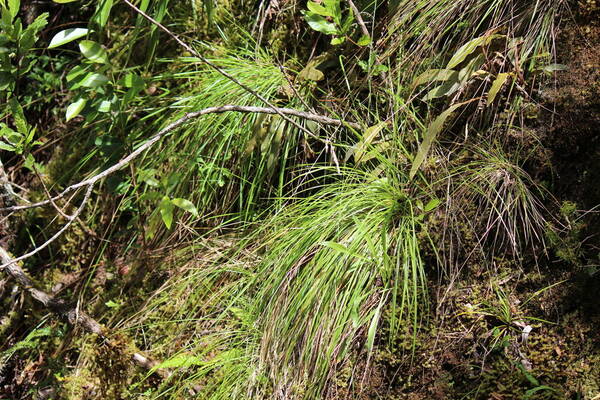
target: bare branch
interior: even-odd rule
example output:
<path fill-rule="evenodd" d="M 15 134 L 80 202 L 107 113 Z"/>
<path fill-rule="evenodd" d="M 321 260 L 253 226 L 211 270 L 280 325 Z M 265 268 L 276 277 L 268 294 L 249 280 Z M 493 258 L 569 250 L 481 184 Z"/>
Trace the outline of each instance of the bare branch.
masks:
<path fill-rule="evenodd" d="M 10 276 L 36 300 L 49 310 L 64 319 L 70 324 L 74 326 L 80 326 L 86 331 L 97 335 L 106 340 L 109 345 L 113 345 L 107 336 L 107 330 L 99 323 L 94 319 L 75 307 L 71 307 L 63 300 L 57 299 L 45 292 L 36 288 L 34 283 L 17 263 L 15 259 L 0 245 L 0 260 L 6 267 L 0 268 Z M 144 369 L 151 370 L 161 363 L 148 358 L 140 353 L 134 352 L 131 356 L 131 360 Z M 168 378 L 172 373 L 167 369 L 159 368 L 154 370 L 155 373 L 164 379 Z"/>
<path fill-rule="evenodd" d="M 56 299 L 45 292 L 36 288 L 33 281 L 29 278 L 17 263 L 18 259 L 14 259 L 4 248 L 0 246 L 0 259 L 3 264 L 0 270 L 4 271 L 9 275 L 35 299 L 51 311 L 66 319 L 71 325 L 81 325 L 87 331 L 103 336 L 103 329 L 99 323 L 84 313 L 73 308 L 69 308 L 64 301 Z"/>
<path fill-rule="evenodd" d="M 360 12 L 354 3 L 353 0 L 347 0 L 347 1 L 355 16 L 358 23 L 361 28 L 363 35 L 371 37 L 370 36 L 370 34 L 360 13 Z"/>
<path fill-rule="evenodd" d="M 218 107 L 211 107 L 187 114 L 164 128 L 141 145 L 134 151 L 114 165 L 97 174 L 87 179 L 66 188 L 57 195 L 44 201 L 21 206 L 6 207 L 0 210 L 1 211 L 15 211 L 34 208 L 50 204 L 63 197 L 67 194 L 75 190 L 89 185 L 93 185 L 100 180 L 124 167 L 167 134 L 191 120 L 209 114 L 230 112 L 251 113 L 276 114 L 282 114 L 301 118 L 321 123 L 327 125 L 340 126 L 349 126 L 355 129 L 360 129 L 360 125 L 312 113 L 286 108 L 275 108 L 232 105 L 226 105 Z"/>

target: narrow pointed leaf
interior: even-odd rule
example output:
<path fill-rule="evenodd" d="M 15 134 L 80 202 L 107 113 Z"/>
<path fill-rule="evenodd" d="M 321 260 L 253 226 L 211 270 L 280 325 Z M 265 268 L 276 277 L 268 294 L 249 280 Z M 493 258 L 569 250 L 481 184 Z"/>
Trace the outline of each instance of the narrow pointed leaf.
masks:
<path fill-rule="evenodd" d="M 447 69 L 431 69 L 426 71 L 421 74 L 412 82 L 411 86 L 414 88 L 420 85 L 432 82 L 439 81 L 454 80 L 458 80 L 458 72 L 453 70 Z"/>
<path fill-rule="evenodd" d="M 471 100 L 453 105 L 439 115 L 428 127 L 422 142 L 414 159 L 411 168 L 409 176 L 411 180 L 413 179 L 428 153 L 434 141 L 443 129 L 447 118 L 457 109 L 462 106 L 478 99 L 471 99 Z"/>
<path fill-rule="evenodd" d="M 159 205 L 159 211 L 163 222 L 168 229 L 170 229 L 172 224 L 173 218 L 173 212 L 174 206 L 168 196 L 164 196 Z"/>
<path fill-rule="evenodd" d="M 446 69 L 453 69 L 475 51 L 478 47 L 483 46 L 489 44 L 493 40 L 497 38 L 503 37 L 503 35 L 493 34 L 479 37 L 472 40 L 460 47 L 448 63 Z"/>
<path fill-rule="evenodd" d="M 487 102 L 488 105 L 492 104 L 494 101 L 497 95 L 508 79 L 512 74 L 510 73 L 500 73 L 494 81 L 488 93 Z"/>
<path fill-rule="evenodd" d="M 197 217 L 198 216 L 198 212 L 195 206 L 191 201 L 181 198 L 175 198 L 170 201 L 174 204 L 174 205 L 192 214 Z"/>

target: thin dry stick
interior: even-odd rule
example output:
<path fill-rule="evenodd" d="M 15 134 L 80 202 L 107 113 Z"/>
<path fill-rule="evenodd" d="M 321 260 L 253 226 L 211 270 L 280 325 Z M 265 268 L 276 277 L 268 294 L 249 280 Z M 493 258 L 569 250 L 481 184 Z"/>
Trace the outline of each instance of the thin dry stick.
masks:
<path fill-rule="evenodd" d="M 21 261 L 26 259 L 38 253 L 43 249 L 53 242 L 64 233 L 82 212 L 91 194 L 93 188 L 93 184 L 89 184 L 84 197 L 79 207 L 74 214 L 70 216 L 66 216 L 68 222 L 55 234 L 49 239 L 41 245 L 36 247 L 35 249 L 27 253 L 22 255 L 15 259 L 11 261 L 12 263 Z M 3 263 L 0 267 L 0 270 L 2 270 L 9 265 L 7 263 Z"/>
<path fill-rule="evenodd" d="M 290 123 L 316 140 L 323 141 L 323 140 L 295 121 L 287 116 L 281 109 L 274 106 L 270 101 L 253 89 L 246 85 L 230 74 L 209 60 L 187 44 L 167 28 L 130 2 L 129 0 L 122 0 L 139 14 L 166 33 L 191 54 L 227 78 L 264 103 L 273 111 L 289 123 Z M 358 125 L 345 122 L 341 124 L 356 128 Z"/>
<path fill-rule="evenodd" d="M 355 16 L 358 23 L 361 28 L 363 35 L 370 37 L 370 34 L 362 17 L 359 10 L 358 9 L 354 3 L 353 0 L 347 0 L 347 1 Z"/>
<path fill-rule="evenodd" d="M 164 128 L 141 145 L 134 151 L 114 165 L 97 174 L 92 177 L 70 186 L 57 195 L 44 201 L 21 206 L 16 206 L 0 209 L 0 211 L 15 211 L 34 208 L 49 204 L 63 197 L 74 190 L 90 185 L 94 185 L 100 180 L 124 167 L 146 150 L 152 146 L 164 136 L 192 119 L 200 117 L 209 114 L 231 112 L 250 113 L 281 114 L 293 116 L 321 123 L 326 125 L 341 126 L 348 125 L 359 130 L 359 125 L 328 117 L 306 112 L 285 108 L 275 108 L 232 105 L 226 105 L 218 107 L 211 107 L 194 112 L 189 113 Z"/>

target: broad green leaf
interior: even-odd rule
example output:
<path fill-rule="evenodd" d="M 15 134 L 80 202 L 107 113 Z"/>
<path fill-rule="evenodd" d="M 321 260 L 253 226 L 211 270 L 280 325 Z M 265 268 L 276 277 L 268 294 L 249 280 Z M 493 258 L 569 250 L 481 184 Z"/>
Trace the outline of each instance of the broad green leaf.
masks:
<path fill-rule="evenodd" d="M 89 30 L 85 28 L 71 28 L 62 31 L 56 34 L 52 39 L 48 47 L 50 49 L 58 47 L 70 42 L 78 39 L 87 35 Z"/>
<path fill-rule="evenodd" d="M 309 0 L 307 3 L 307 6 L 308 10 L 316 14 L 327 17 L 332 16 L 333 16 L 331 12 L 329 11 L 322 5 L 313 1 Z"/>
<path fill-rule="evenodd" d="M 11 19 L 14 19 L 17 15 L 19 11 L 20 5 L 20 0 L 8 0 L 8 9 Z"/>
<path fill-rule="evenodd" d="M 492 104 L 494 101 L 498 93 L 508 79 L 512 74 L 510 73 L 499 73 L 497 77 L 492 84 L 492 85 L 488 93 L 487 102 L 488 105 Z"/>
<path fill-rule="evenodd" d="M 10 151 L 12 152 L 16 150 L 15 146 L 12 145 L 4 142 L 2 141 L 0 141 L 0 148 L 1 150 Z"/>
<path fill-rule="evenodd" d="M 111 101 L 107 100 L 102 100 L 98 106 L 97 109 L 99 112 L 106 113 L 110 112 L 113 104 Z"/>
<path fill-rule="evenodd" d="M 331 44 L 334 45 L 338 45 L 344 43 L 346 38 L 343 36 L 339 36 L 341 37 L 335 37 L 331 39 Z"/>
<path fill-rule="evenodd" d="M 82 82 L 88 73 L 87 69 L 79 65 L 72 68 L 67 75 L 66 78 L 68 85 L 69 90 L 74 90 L 80 87 Z"/>
<path fill-rule="evenodd" d="M 470 80 L 485 61 L 485 57 L 483 55 L 479 55 L 475 57 L 463 68 L 456 75 L 452 74 L 450 78 L 443 84 L 429 91 L 427 95 L 423 97 L 422 101 L 426 101 L 445 96 L 449 96 L 468 84 Z"/>
<path fill-rule="evenodd" d="M 163 222 L 168 229 L 170 229 L 172 224 L 173 218 L 173 212 L 174 206 L 168 196 L 164 196 L 159 205 L 159 211 Z"/>
<path fill-rule="evenodd" d="M 42 29 L 47 25 L 47 21 L 48 13 L 44 13 L 40 15 L 26 28 L 21 37 L 20 44 L 21 50 L 23 53 L 27 52 L 31 49 L 38 38 L 38 32 Z"/>
<path fill-rule="evenodd" d="M 470 79 L 475 76 L 477 72 L 486 60 L 484 55 L 480 54 L 475 57 L 463 68 L 459 72 L 458 79 L 461 85 L 461 87 L 467 84 Z"/>
<path fill-rule="evenodd" d="M 67 122 L 74 118 L 76 116 L 82 111 L 85 106 L 87 102 L 87 100 L 83 98 L 79 98 L 79 99 L 69 105 L 66 110 L 66 120 Z"/>
<path fill-rule="evenodd" d="M 181 198 L 175 198 L 170 201 L 174 204 L 174 205 L 190 213 L 196 217 L 198 217 L 198 212 L 195 206 L 191 201 Z"/>
<path fill-rule="evenodd" d="M 61 4 L 64 4 L 74 2 L 79 0 L 53 0 L 53 2 Z"/>
<path fill-rule="evenodd" d="M 83 40 L 79 42 L 79 47 L 82 54 L 89 60 L 95 63 L 99 63 L 108 64 L 108 57 L 106 51 L 99 43 L 89 40 Z"/>
<path fill-rule="evenodd" d="M 409 175 L 409 178 L 412 180 L 423 162 L 438 134 L 443 130 L 446 120 L 455 110 L 464 105 L 479 99 L 471 99 L 471 100 L 453 105 L 443 112 L 429 125 L 425 134 L 423 140 L 413 161 Z"/>
<path fill-rule="evenodd" d="M 10 108 L 12 113 L 13 120 L 18 132 L 22 135 L 25 136 L 29 133 L 29 126 L 25 117 L 23 109 L 16 98 L 17 97 L 11 97 L 9 101 Z"/>
<path fill-rule="evenodd" d="M 93 20 L 97 23 L 100 28 L 104 27 L 108 21 L 113 4 L 113 0 L 102 0 L 98 5 L 96 10 L 96 14 L 94 15 Z"/>
<path fill-rule="evenodd" d="M 425 205 L 423 211 L 428 212 L 432 211 L 433 210 L 438 207 L 438 205 L 442 202 L 438 199 L 432 199 Z"/>
<path fill-rule="evenodd" d="M 90 73 L 81 81 L 80 85 L 86 87 L 94 88 L 99 87 L 109 82 L 109 79 L 104 75 L 97 73 Z"/>
<path fill-rule="evenodd" d="M 336 24 L 341 25 L 342 16 L 341 7 L 340 2 L 341 4 L 341 0 L 323 0 L 322 2 L 325 7 L 331 14 Z"/>
<path fill-rule="evenodd" d="M 132 73 L 128 73 L 125 77 L 121 79 L 119 83 L 128 88 L 135 88 L 140 90 L 144 88 L 145 86 L 145 82 L 139 75 Z"/>
<path fill-rule="evenodd" d="M 497 38 L 503 37 L 503 35 L 493 34 L 490 35 L 482 36 L 474 39 L 461 46 L 448 63 L 446 67 L 448 69 L 453 69 L 475 51 L 478 47 L 483 46 L 489 44 L 493 40 Z"/>
<path fill-rule="evenodd" d="M 368 46 L 370 43 L 371 45 L 371 39 L 369 35 L 362 35 L 357 42 L 358 45 L 361 46 Z"/>
<path fill-rule="evenodd" d="M 456 92 L 462 86 L 458 80 L 449 80 L 444 83 L 431 89 L 421 100 L 425 102 L 438 98 L 446 96 Z M 455 76 L 458 77 L 458 75 Z"/>
<path fill-rule="evenodd" d="M 357 163 L 361 162 L 364 154 L 373 141 L 387 124 L 386 122 L 380 122 L 380 123 L 367 128 L 364 134 L 362 139 L 355 145 L 354 158 L 355 162 Z"/>
<path fill-rule="evenodd" d="M 306 21 L 313 30 L 326 34 L 334 34 L 338 33 L 338 31 L 335 24 L 326 20 L 325 17 L 319 15 L 312 12 L 305 12 L 304 15 Z"/>

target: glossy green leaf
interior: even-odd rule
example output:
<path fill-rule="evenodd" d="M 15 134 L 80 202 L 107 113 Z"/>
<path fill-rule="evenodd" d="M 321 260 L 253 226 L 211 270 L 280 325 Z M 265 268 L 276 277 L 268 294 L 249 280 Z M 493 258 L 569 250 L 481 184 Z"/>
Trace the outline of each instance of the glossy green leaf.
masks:
<path fill-rule="evenodd" d="M 48 47 L 50 49 L 58 47 L 85 36 L 88 34 L 89 30 L 85 28 L 71 28 L 62 31 L 56 34 L 52 39 Z"/>
<path fill-rule="evenodd" d="M 4 142 L 2 141 L 0 141 L 0 150 L 10 151 L 12 152 L 16 150 L 15 146 L 12 145 Z"/>
<path fill-rule="evenodd" d="M 81 81 L 80 85 L 86 87 L 94 88 L 99 87 L 109 82 L 109 79 L 104 75 L 97 73 L 90 73 Z"/>
<path fill-rule="evenodd" d="M 167 229 L 170 229 L 173 221 L 173 214 L 174 206 L 168 196 L 164 196 L 159 205 L 159 211 L 161 218 Z"/>
<path fill-rule="evenodd" d="M 306 21 L 313 30 L 326 34 L 334 34 L 338 33 L 338 31 L 335 24 L 326 20 L 325 17 L 319 15 L 312 12 L 305 12 L 304 15 Z"/>
<path fill-rule="evenodd" d="M 11 19 L 14 19 L 17 15 L 19 11 L 20 5 L 20 0 L 8 0 L 8 9 Z"/>
<path fill-rule="evenodd" d="M 108 100 L 102 100 L 98 106 L 97 109 L 99 112 L 106 113 L 110 112 L 112 107 L 112 102 Z"/>
<path fill-rule="evenodd" d="M 94 15 L 93 20 L 97 23 L 100 28 L 103 28 L 107 24 L 113 4 L 113 0 L 102 0 L 98 5 L 96 10 L 96 14 Z"/>
<path fill-rule="evenodd" d="M 81 52 L 86 58 L 92 62 L 99 63 L 108 64 L 108 58 L 106 50 L 98 43 L 90 40 L 83 40 L 79 42 L 79 47 Z"/>
<path fill-rule="evenodd" d="M 307 7 L 310 12 L 326 17 L 333 16 L 331 12 L 327 10 L 324 6 L 311 0 L 307 1 Z"/>
<path fill-rule="evenodd" d="M 361 46 L 368 46 L 370 43 L 371 45 L 371 37 L 368 35 L 362 35 L 357 42 L 358 45 Z"/>
<path fill-rule="evenodd" d="M 335 37 L 331 39 L 331 44 L 334 45 L 338 45 L 344 43 L 346 38 L 343 36 L 339 36 L 341 37 Z"/>
<path fill-rule="evenodd" d="M 53 0 L 53 2 L 61 4 L 64 4 L 74 2 L 79 0 Z"/>
<path fill-rule="evenodd" d="M 69 105 L 66 110 L 66 120 L 67 122 L 74 118 L 76 116 L 80 114 L 80 113 L 84 108 L 87 102 L 87 100 L 83 98 L 79 98 L 79 99 Z"/>
<path fill-rule="evenodd" d="M 145 82 L 139 75 L 132 73 L 128 73 L 125 77 L 121 79 L 119 83 L 128 88 L 135 88 L 140 90 L 144 88 L 145 86 Z"/>
<path fill-rule="evenodd" d="M 198 217 L 198 212 L 194 204 L 190 201 L 186 199 L 180 198 L 175 198 L 170 201 L 174 204 L 174 205 L 190 213 L 196 217 Z"/>

